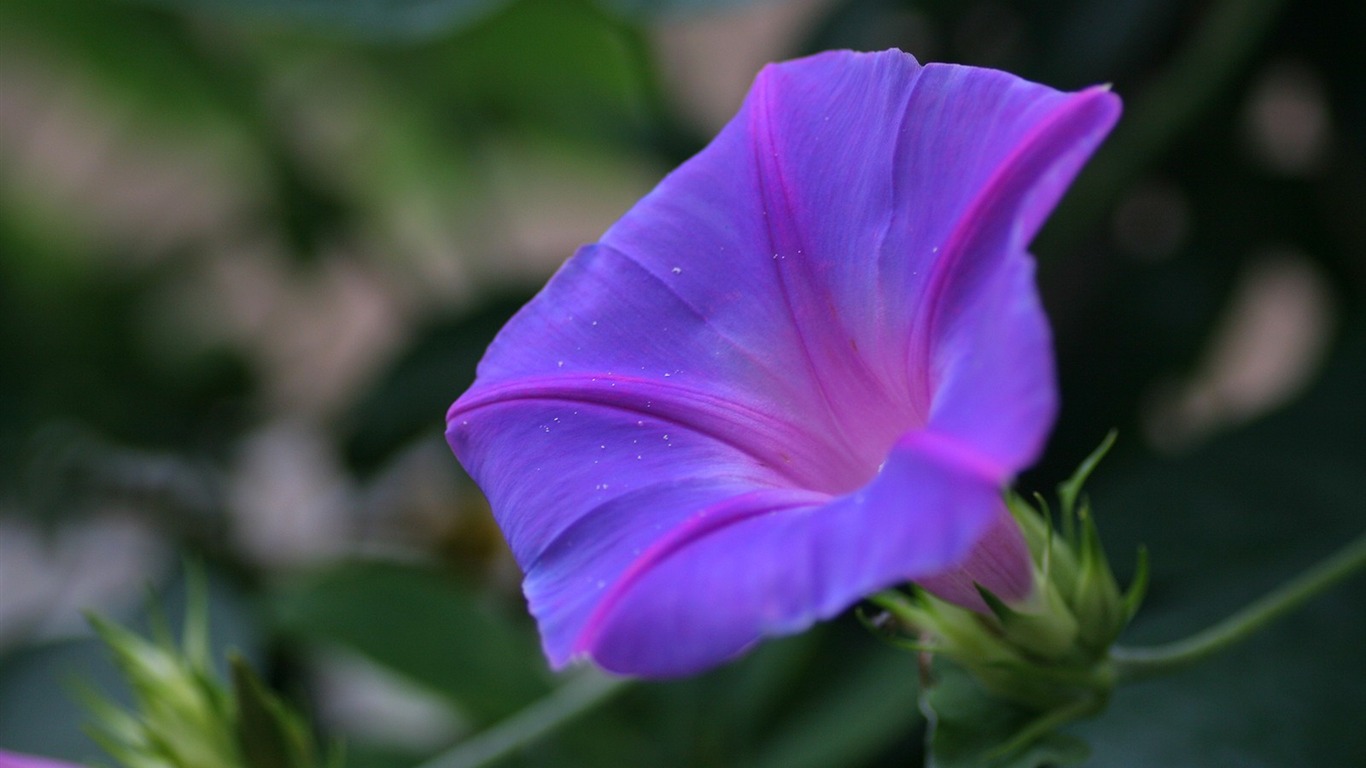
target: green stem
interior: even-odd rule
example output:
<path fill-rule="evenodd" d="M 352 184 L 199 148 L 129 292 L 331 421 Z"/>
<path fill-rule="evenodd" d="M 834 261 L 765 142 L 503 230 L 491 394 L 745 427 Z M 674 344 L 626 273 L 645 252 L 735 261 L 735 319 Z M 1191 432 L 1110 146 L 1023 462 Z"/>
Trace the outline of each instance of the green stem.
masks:
<path fill-rule="evenodd" d="M 460 743 L 446 753 L 422 764 L 417 768 L 474 768 L 490 765 L 537 741 L 562 726 L 609 700 L 628 686 L 630 679 L 608 677 L 589 669 L 563 685 L 544 698 L 498 724 Z"/>
<path fill-rule="evenodd" d="M 1183 640 L 1157 646 L 1133 648 L 1115 647 L 1111 649 L 1110 658 L 1120 681 L 1142 679 L 1158 675 L 1193 664 L 1221 651 L 1257 631 L 1358 571 L 1366 567 L 1366 533 L 1330 557 L 1220 622 Z"/>

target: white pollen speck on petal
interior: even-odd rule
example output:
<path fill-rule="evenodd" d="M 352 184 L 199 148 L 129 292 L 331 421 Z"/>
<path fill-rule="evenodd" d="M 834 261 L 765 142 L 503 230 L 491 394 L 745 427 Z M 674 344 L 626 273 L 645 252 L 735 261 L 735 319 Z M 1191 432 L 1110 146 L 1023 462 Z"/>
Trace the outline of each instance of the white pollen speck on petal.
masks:
<path fill-rule="evenodd" d="M 676 275 L 681 274 L 682 270 L 681 267 L 676 266 L 672 268 L 672 273 Z"/>

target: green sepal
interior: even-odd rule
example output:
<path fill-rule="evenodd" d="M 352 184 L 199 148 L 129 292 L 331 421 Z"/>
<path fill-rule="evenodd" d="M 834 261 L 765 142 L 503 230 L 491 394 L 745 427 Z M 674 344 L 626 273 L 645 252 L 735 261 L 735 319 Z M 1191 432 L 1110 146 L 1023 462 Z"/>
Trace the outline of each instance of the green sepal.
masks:
<path fill-rule="evenodd" d="M 1074 556 L 1066 534 L 1059 536 L 1055 528 L 1051 509 L 1042 496 L 1035 494 L 1038 508 L 1017 494 L 1007 491 L 1006 498 L 1007 507 L 1020 528 L 1035 565 L 1039 569 L 1038 580 L 1052 583 L 1065 595 L 1073 594 L 1078 574 L 1078 564 Z"/>
<path fill-rule="evenodd" d="M 1008 606 L 993 593 L 978 584 L 974 585 L 981 597 L 1000 624 L 1001 632 L 1005 639 L 1030 656 L 1043 660 L 1053 660 L 1068 657 L 1078 636 L 1078 623 L 1053 587 L 1045 583 L 1038 586 L 1032 602 L 1038 603 L 1039 610 L 1021 610 Z"/>
<path fill-rule="evenodd" d="M 872 635 L 893 648 L 916 653 L 935 653 L 937 648 L 908 638 L 900 634 L 886 624 L 878 621 L 868 615 L 867 611 L 860 607 L 855 609 L 855 617 Z M 890 612 L 884 612 L 882 616 L 895 621 Z"/>
<path fill-rule="evenodd" d="M 1088 504 L 1083 503 L 1078 512 L 1080 547 L 1080 571 L 1071 603 L 1074 607 L 1080 627 L 1079 640 L 1086 648 L 1102 654 L 1115 639 L 1128 621 L 1120 592 L 1104 551 L 1094 519 Z"/>
<path fill-rule="evenodd" d="M 1126 626 L 1137 613 L 1145 597 L 1149 581 L 1149 555 L 1146 547 L 1141 545 L 1137 549 L 1135 571 L 1128 589 L 1124 595 L 1123 602 L 1124 622 Z"/>
<path fill-rule="evenodd" d="M 1070 478 L 1059 485 L 1057 491 L 1062 507 L 1061 512 L 1066 526 L 1078 509 L 1077 502 L 1086 482 L 1092 473 L 1116 442 L 1117 430 L 1112 429 L 1093 452 L 1085 458 Z M 1077 545 L 1069 535 L 1069 544 Z"/>
<path fill-rule="evenodd" d="M 246 765 L 256 768 L 314 768 L 313 746 L 306 728 L 300 718 L 279 699 L 259 678 L 240 654 L 233 653 L 229 658 L 234 698 L 236 702 L 236 739 Z"/>

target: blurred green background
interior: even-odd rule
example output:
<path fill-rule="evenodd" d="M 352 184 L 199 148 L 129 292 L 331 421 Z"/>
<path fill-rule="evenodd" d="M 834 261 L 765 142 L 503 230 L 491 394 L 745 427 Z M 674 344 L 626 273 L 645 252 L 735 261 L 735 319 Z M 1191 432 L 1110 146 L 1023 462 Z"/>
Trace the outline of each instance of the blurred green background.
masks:
<path fill-rule="evenodd" d="M 345 738 L 349 768 L 412 766 L 549 694 L 561 682 L 547 670 L 519 595 L 519 577 L 480 498 L 442 443 L 442 419 L 495 330 L 581 242 L 589 242 L 727 119 L 762 63 L 830 48 L 903 48 L 921 59 L 996 66 L 1063 89 L 1110 81 L 1127 104 L 1124 118 L 1035 245 L 1057 345 L 1065 408 L 1045 459 L 1019 485 L 1048 492 L 1114 426 L 1122 437 L 1091 487 L 1111 558 L 1123 576 L 1139 541 L 1153 554 L 1152 596 L 1126 641 L 1157 643 L 1207 624 L 1327 553 L 1366 525 L 1366 3 L 1343 0 L 796 0 L 0 0 L 0 747 L 94 761 L 75 689 L 119 690 L 105 655 L 83 624 L 82 608 L 137 624 L 150 584 L 168 607 L 181 604 L 184 555 L 207 563 L 216 643 L 242 650 L 331 737 Z M 692 681 L 638 685 L 504 763 L 522 766 L 908 766 L 921 759 L 914 658 L 887 650 L 848 616 Z M 1177 678 L 1123 689 L 1106 716 L 1074 729 L 1096 744 L 1095 766 L 1366 766 L 1366 583 L 1359 577 L 1229 654 Z"/>

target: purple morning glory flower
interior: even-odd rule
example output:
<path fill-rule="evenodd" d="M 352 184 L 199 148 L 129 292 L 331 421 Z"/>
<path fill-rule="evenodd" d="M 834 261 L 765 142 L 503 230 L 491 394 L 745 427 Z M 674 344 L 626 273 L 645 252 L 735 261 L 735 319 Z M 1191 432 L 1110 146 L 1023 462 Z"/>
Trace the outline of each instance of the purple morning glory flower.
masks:
<path fill-rule="evenodd" d="M 447 440 L 484 491 L 526 577 L 524 588 L 552 665 L 587 656 L 609 671 L 650 676 L 689 674 L 732 658 L 765 636 L 797 632 L 881 588 L 912 579 L 965 606 L 979 605 L 974 580 L 1006 598 L 1023 598 L 1031 588 L 1029 555 L 1001 500 L 1002 487 L 1037 456 L 1056 413 L 1056 392 L 1050 338 L 1025 248 L 1065 188 L 1119 115 L 1118 99 L 1102 87 L 1066 94 L 993 70 L 919 63 L 900 51 L 871 54 L 832 52 L 765 68 L 736 117 L 707 148 L 673 172 L 595 243 L 581 249 L 495 339 L 479 367 L 477 382 L 449 411 Z"/>

